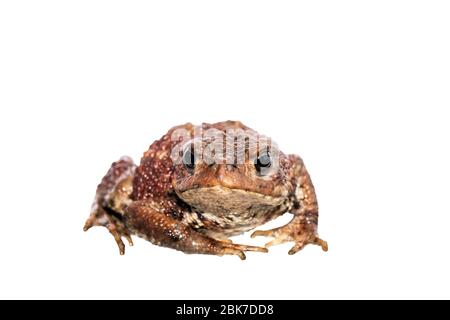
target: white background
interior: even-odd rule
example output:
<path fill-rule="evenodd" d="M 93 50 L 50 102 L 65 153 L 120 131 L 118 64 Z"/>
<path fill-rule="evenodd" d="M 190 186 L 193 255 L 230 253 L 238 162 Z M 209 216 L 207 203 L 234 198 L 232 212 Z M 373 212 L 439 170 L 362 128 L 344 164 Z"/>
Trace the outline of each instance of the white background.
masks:
<path fill-rule="evenodd" d="M 0 5 L 0 59 L 1 209 L 0 298 L 266 298 L 450 298 L 449 216 L 450 156 L 449 152 L 450 62 L 450 4 L 446 1 L 189 1 L 86 1 L 2 1 Z M 232 256 L 223 257 L 188 255 L 137 239 L 122 258 L 111 236 L 101 227 L 82 233 L 96 186 L 112 161 L 127 153 L 137 161 L 150 144 L 175 125 L 187 122 L 211 122 L 230 119 L 239 120 L 276 140 L 285 152 L 302 154 L 316 186 L 320 205 L 320 234 L 331 245 L 328 254 L 312 246 L 294 256 L 288 256 L 289 244 L 272 248 L 269 254 L 249 253 L 245 263 Z M 264 244 L 264 240 L 251 240 L 246 235 L 237 241 Z M 287 215 L 273 225 L 289 220 Z"/>

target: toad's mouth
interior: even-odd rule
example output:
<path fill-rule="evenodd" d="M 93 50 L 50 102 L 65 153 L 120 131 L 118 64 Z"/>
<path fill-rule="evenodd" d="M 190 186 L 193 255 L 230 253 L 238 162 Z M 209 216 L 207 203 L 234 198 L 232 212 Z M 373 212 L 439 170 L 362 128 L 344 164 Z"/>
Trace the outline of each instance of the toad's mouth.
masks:
<path fill-rule="evenodd" d="M 255 218 L 260 215 L 264 215 L 278 207 L 285 201 L 285 197 L 274 197 L 239 189 L 232 189 L 221 186 L 216 186 L 193 189 L 179 193 L 179 197 L 185 202 L 198 211 L 213 214 L 218 217 L 235 216 L 239 216 L 242 218 Z"/>

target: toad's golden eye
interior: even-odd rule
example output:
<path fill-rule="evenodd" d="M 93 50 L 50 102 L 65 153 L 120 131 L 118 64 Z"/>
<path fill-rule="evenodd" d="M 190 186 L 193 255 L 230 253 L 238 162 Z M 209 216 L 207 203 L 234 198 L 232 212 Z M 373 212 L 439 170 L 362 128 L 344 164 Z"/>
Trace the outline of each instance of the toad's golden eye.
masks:
<path fill-rule="evenodd" d="M 255 161 L 255 167 L 258 172 L 260 172 L 262 168 L 267 168 L 271 167 L 272 163 L 272 160 L 269 152 L 264 152 L 264 153 L 259 155 L 259 156 Z"/>
<path fill-rule="evenodd" d="M 196 159 L 194 150 L 194 146 L 191 144 L 185 148 L 185 149 L 183 153 L 183 163 L 186 168 L 191 171 L 195 168 L 195 163 Z"/>

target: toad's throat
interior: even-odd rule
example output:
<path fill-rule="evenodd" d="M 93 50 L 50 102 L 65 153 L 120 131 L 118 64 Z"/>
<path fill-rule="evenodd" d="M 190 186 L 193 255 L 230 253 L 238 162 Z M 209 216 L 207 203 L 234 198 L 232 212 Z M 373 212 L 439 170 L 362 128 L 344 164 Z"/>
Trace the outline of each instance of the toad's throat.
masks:
<path fill-rule="evenodd" d="M 273 211 L 283 203 L 285 199 L 281 197 L 272 197 L 249 191 L 237 189 L 232 189 L 220 186 L 199 188 L 182 192 L 179 196 L 192 207 L 199 212 L 230 220 L 240 220 L 248 222 L 254 219 L 257 219 Z"/>

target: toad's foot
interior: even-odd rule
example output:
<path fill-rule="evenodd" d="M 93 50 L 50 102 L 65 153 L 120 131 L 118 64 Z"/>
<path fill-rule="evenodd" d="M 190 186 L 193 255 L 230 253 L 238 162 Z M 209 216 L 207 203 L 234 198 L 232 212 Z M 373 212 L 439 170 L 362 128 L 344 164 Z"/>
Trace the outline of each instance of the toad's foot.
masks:
<path fill-rule="evenodd" d="M 245 260 L 246 258 L 244 251 L 258 252 L 261 252 L 268 253 L 268 248 L 246 245 L 236 244 L 226 240 L 224 241 L 218 241 L 219 251 L 219 255 L 238 255 L 241 260 Z"/>
<path fill-rule="evenodd" d="M 114 238 L 119 248 L 120 253 L 122 256 L 125 252 L 125 246 L 122 240 L 122 237 L 126 238 L 130 246 L 134 245 L 133 244 L 131 237 L 123 223 L 120 219 L 114 216 L 107 213 L 102 207 L 98 207 L 97 209 L 92 212 L 90 216 L 87 220 L 83 229 L 85 231 L 89 230 L 92 226 L 101 226 L 106 227 L 111 234 Z"/>
<path fill-rule="evenodd" d="M 287 242 L 293 242 L 295 243 L 288 253 L 292 255 L 303 249 L 306 245 L 313 244 L 321 246 L 323 251 L 328 251 L 328 246 L 327 242 L 319 238 L 316 230 L 317 229 L 301 223 L 296 223 L 295 218 L 292 222 L 284 226 L 270 230 L 263 231 L 259 230 L 255 231 L 251 236 L 253 238 L 259 236 L 273 237 L 273 240 L 265 244 L 266 249 L 267 248 L 273 245 L 281 244 Z"/>

